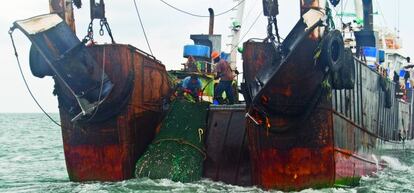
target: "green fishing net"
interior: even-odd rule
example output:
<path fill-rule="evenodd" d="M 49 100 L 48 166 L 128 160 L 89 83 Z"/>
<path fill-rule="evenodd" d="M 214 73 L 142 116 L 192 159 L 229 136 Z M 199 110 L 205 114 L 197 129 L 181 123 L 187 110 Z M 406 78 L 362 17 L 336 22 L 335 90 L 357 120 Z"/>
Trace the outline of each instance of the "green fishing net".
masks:
<path fill-rule="evenodd" d="M 160 131 L 152 143 L 142 157 L 137 161 L 135 173 L 136 177 L 148 177 L 152 179 L 170 179 L 174 181 L 187 182 L 195 181 L 201 179 L 203 166 L 203 162 L 205 158 L 204 143 L 204 136 L 206 125 L 208 103 L 193 103 L 183 100 L 177 100 L 172 103 L 169 111 L 162 123 Z"/>

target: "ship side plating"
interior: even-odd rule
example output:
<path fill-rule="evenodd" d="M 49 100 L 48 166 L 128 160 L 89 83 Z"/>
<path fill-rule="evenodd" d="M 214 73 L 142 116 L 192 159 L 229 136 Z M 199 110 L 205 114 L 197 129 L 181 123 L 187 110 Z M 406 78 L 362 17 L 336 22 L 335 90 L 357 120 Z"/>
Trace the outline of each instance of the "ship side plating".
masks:
<path fill-rule="evenodd" d="M 349 54 L 349 50 L 344 49 L 343 38 L 336 30 L 322 32 L 321 23 L 311 26 L 307 23 L 308 14 L 322 5 L 315 1 L 301 1 L 302 17 L 283 43 L 249 41 L 244 44 L 243 63 L 246 88 L 244 95 L 248 103 L 246 124 L 252 168 L 252 182 L 266 189 L 297 190 L 308 188 L 328 187 L 336 185 L 356 185 L 362 176 L 372 174 L 386 165 L 378 160 L 383 144 L 389 143 L 403 147 L 402 143 L 412 135 L 412 98 L 405 101 L 396 97 L 396 84 L 369 68 L 367 64 Z M 359 44 L 360 48 L 371 45 L 370 41 L 366 41 Z M 368 29 L 364 34 L 369 40 L 372 34 Z"/>

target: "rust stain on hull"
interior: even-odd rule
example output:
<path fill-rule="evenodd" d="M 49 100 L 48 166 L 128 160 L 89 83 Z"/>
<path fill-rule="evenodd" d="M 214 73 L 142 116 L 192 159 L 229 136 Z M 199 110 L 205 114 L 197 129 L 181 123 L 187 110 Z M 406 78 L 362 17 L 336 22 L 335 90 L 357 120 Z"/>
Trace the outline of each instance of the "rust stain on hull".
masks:
<path fill-rule="evenodd" d="M 131 46 L 125 45 L 103 45 L 88 48 L 99 65 L 105 63 L 105 68 L 108 76 L 115 85 L 112 93 L 100 107 L 92 123 L 87 122 L 73 124 L 71 120 L 70 106 L 76 104 L 75 99 L 69 95 L 68 91 L 58 86 L 58 92 L 66 163 L 69 176 L 72 181 L 118 181 L 132 178 L 136 161 L 154 137 L 162 115 L 162 98 L 168 94 L 170 88 L 165 68 L 160 62 Z"/>
<path fill-rule="evenodd" d="M 331 115 L 329 111 L 325 110 L 315 110 L 309 118 L 299 126 L 280 133 L 269 133 L 263 127 L 257 126 L 253 122 L 248 120 L 247 124 L 249 140 L 249 146 L 251 154 L 253 173 L 253 183 L 258 185 L 266 189 L 294 190 L 298 190 L 310 187 L 324 187 L 333 185 L 335 178 L 335 168 L 333 139 Z"/>

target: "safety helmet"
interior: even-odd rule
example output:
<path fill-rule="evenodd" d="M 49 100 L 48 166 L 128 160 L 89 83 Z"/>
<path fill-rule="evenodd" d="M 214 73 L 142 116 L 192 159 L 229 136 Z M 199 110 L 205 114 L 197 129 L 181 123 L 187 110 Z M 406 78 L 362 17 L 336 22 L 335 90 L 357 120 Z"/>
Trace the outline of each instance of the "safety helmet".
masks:
<path fill-rule="evenodd" d="M 221 54 L 217 51 L 213 51 L 211 55 L 211 58 L 214 59 L 218 58 L 220 55 Z"/>

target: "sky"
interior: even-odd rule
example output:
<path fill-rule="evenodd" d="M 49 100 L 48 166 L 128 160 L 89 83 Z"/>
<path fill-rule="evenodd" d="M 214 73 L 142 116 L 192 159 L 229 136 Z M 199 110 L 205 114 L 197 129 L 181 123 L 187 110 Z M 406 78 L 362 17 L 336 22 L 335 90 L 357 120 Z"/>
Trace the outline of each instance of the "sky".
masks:
<path fill-rule="evenodd" d="M 184 45 L 193 44 L 189 34 L 208 34 L 208 18 L 193 17 L 174 10 L 158 0 L 136 0 L 154 56 L 164 64 L 167 69 L 178 69 L 185 60 L 182 55 Z M 1 52 L 0 73 L 0 113 L 22 113 L 41 112 L 28 93 L 19 72 L 8 32 L 14 21 L 48 13 L 48 0 L 15 0 L 13 1 L 5 1 L 0 8 L 0 48 Z M 145 51 L 149 52 L 134 6 L 133 0 L 106 0 L 106 15 L 117 43 L 130 44 Z M 398 30 L 404 46 L 402 52 L 409 56 L 414 57 L 414 24 L 408 15 L 412 12 L 414 1 L 410 0 L 374 0 L 374 10 L 380 13 L 374 20 L 376 25 L 386 25 L 392 30 Z M 57 98 L 52 93 L 54 84 L 50 76 L 40 79 L 32 76 L 28 64 L 30 42 L 20 31 L 16 30 L 14 36 L 25 76 L 35 96 L 47 112 L 58 112 Z M 262 14 L 256 23 L 253 22 L 262 11 L 262 0 L 245 0 L 246 2 L 241 34 L 246 36 L 243 41 L 253 38 L 265 38 L 267 20 Z M 181 9 L 200 15 L 209 15 L 207 10 L 210 6 L 218 13 L 229 9 L 235 5 L 234 0 L 164 0 Z M 281 37 L 285 37 L 299 18 L 299 0 L 279 0 L 280 12 L 278 19 Z M 215 18 L 215 34 L 222 34 L 223 41 L 222 46 L 223 52 L 231 49 L 225 45 L 232 41 L 229 36 L 231 32 L 229 28 L 232 20 L 236 15 L 236 10 Z M 83 0 L 83 8 L 74 10 L 78 37 L 84 38 L 89 21 L 89 1 Z M 342 0 L 342 8 L 347 9 L 352 8 L 353 0 Z M 107 43 L 111 40 L 106 36 L 98 38 L 97 32 L 95 36 L 99 43 Z M 95 32 L 99 30 L 99 22 L 95 21 Z M 341 12 L 341 4 L 333 12 Z M 241 68 L 242 61 L 238 59 L 238 67 Z M 251 26 L 251 30 L 247 32 Z"/>

